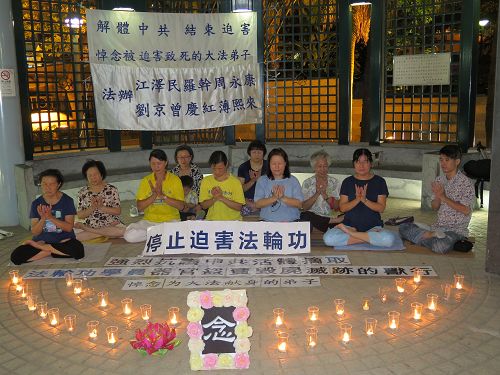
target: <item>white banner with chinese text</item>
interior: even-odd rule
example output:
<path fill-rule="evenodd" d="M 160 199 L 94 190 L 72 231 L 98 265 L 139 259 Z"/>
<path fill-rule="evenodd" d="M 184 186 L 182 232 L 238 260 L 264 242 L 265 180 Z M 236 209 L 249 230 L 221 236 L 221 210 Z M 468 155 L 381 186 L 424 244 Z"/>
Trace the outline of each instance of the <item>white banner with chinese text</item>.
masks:
<path fill-rule="evenodd" d="M 147 240 L 142 255 L 149 256 L 168 254 L 185 254 L 189 253 L 210 254 L 257 254 L 274 255 L 310 253 L 310 228 L 308 222 L 279 223 L 265 222 L 219 221 L 186 221 L 162 223 L 147 230 Z"/>
<path fill-rule="evenodd" d="M 100 10 L 87 10 L 89 56 L 99 128 L 106 129 L 139 130 L 192 130 L 262 122 L 260 70 L 257 60 L 257 17 L 255 12 L 219 14 L 178 14 L 104 11 Z"/>

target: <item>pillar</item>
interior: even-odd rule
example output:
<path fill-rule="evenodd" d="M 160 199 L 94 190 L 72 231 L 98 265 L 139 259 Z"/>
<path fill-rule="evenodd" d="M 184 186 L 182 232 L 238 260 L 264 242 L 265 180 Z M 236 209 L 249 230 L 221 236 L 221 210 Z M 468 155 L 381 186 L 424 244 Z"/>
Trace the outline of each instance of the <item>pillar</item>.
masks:
<path fill-rule="evenodd" d="M 1 90 L 0 97 L 0 200 L 1 204 L 0 215 L 0 227 L 19 225 L 19 220 L 17 210 L 17 201 L 14 171 L 14 165 L 24 163 L 24 149 L 23 145 L 21 113 L 17 75 L 17 69 L 14 36 L 12 5 L 11 1 L 0 1 L 0 38 L 1 42 L 0 65 L 0 69 L 12 69 L 14 73 L 13 82 L 15 92 L 12 96 L 5 90 Z M 4 81 L 8 74 L 4 73 L 3 77 Z"/>

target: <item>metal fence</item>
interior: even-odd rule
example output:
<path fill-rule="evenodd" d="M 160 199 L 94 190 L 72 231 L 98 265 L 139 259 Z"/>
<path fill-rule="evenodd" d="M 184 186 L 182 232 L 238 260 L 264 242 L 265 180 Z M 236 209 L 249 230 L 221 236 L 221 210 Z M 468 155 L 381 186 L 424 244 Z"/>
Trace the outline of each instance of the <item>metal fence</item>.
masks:
<path fill-rule="evenodd" d="M 385 37 L 386 55 L 385 99 L 385 124 L 382 137 L 385 141 L 431 142 L 457 142 L 459 72 L 460 42 L 460 34 L 462 14 L 462 0 L 438 0 L 414 1 L 388 0 L 386 4 L 386 33 Z M 451 70 L 450 85 L 422 86 L 393 86 L 393 57 L 399 55 L 429 54 L 427 53 L 451 52 Z"/>
<path fill-rule="evenodd" d="M 264 43 L 264 61 L 266 72 L 265 99 L 266 109 L 266 139 L 270 141 L 293 141 L 328 140 L 337 139 L 337 33 L 336 0 L 305 1 L 289 0 L 266 0 L 263 5 Z"/>
<path fill-rule="evenodd" d="M 93 93 L 89 67 L 85 25 L 71 25 L 65 21 L 69 14 L 80 13 L 82 9 L 74 5 L 75 1 L 63 0 L 51 1 L 21 0 L 21 6 L 26 67 L 28 82 L 31 141 L 34 153 L 101 147 L 105 146 L 103 132 L 98 130 L 96 125 Z M 95 6 L 94 1 L 90 0 L 87 6 Z"/>

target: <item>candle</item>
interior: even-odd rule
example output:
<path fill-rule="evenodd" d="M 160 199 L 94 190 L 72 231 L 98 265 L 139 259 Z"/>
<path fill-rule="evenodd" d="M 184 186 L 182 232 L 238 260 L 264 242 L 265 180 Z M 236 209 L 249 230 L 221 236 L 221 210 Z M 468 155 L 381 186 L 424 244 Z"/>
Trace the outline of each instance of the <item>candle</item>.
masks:
<path fill-rule="evenodd" d="M 414 320 L 421 320 L 423 304 L 418 302 L 412 302 L 411 305 L 412 316 Z"/>
<path fill-rule="evenodd" d="M 110 326 L 106 328 L 106 329 L 108 344 L 112 345 L 116 344 L 117 340 L 117 335 L 118 327 L 116 326 Z"/>
<path fill-rule="evenodd" d="M 123 314 L 127 316 L 131 315 L 132 311 L 132 304 L 133 300 L 130 298 L 125 298 L 121 300 Z"/>
<path fill-rule="evenodd" d="M 178 325 L 179 321 L 179 307 L 170 307 L 168 310 L 169 321 L 169 325 L 175 327 Z"/>
<path fill-rule="evenodd" d="M 389 327 L 390 329 L 394 330 L 398 329 L 399 325 L 399 319 L 400 313 L 395 311 L 390 311 L 389 313 L 388 311 Z"/>
<path fill-rule="evenodd" d="M 102 291 L 98 293 L 98 304 L 100 308 L 106 308 L 108 305 L 108 292 L 106 291 Z"/>
<path fill-rule="evenodd" d="M 46 318 L 47 316 L 47 309 L 48 307 L 47 302 L 43 301 L 37 303 L 37 312 L 39 316 L 42 320 Z"/>
<path fill-rule="evenodd" d="M 388 294 L 387 288 L 380 287 L 379 290 L 379 297 L 382 303 L 386 303 L 388 298 Z"/>
<path fill-rule="evenodd" d="M 369 298 L 366 297 L 364 298 L 363 299 L 362 307 L 364 311 L 368 311 L 370 308 L 369 302 Z"/>
<path fill-rule="evenodd" d="M 413 280 L 415 284 L 419 284 L 421 282 L 422 278 L 422 273 L 421 269 L 417 268 L 413 270 Z"/>
<path fill-rule="evenodd" d="M 316 322 L 319 318 L 319 308 L 315 306 L 312 306 L 308 307 L 308 317 L 311 322 Z"/>
<path fill-rule="evenodd" d="M 97 337 L 98 333 L 98 329 L 99 321 L 92 320 L 92 321 L 87 322 L 87 329 L 88 335 L 91 340 L 95 340 Z"/>
<path fill-rule="evenodd" d="M 50 325 L 54 327 L 58 325 L 59 321 L 59 308 L 52 308 L 47 311 Z"/>
<path fill-rule="evenodd" d="M 431 294 L 427 294 L 427 308 L 431 311 L 437 311 L 438 297 L 438 295 L 437 294 L 429 293 Z"/>
<path fill-rule="evenodd" d="M 21 298 L 26 298 L 28 295 L 29 288 L 29 284 L 27 281 L 23 283 L 22 287 L 21 294 L 20 293 Z"/>
<path fill-rule="evenodd" d="M 285 310 L 279 307 L 275 307 L 277 308 L 273 309 L 274 323 L 274 327 L 277 328 L 281 328 L 281 327 L 285 321 Z"/>
<path fill-rule="evenodd" d="M 446 283 L 442 285 L 443 293 L 443 298 L 445 301 L 449 301 L 451 296 L 451 293 L 452 285 L 448 283 Z"/>
<path fill-rule="evenodd" d="M 27 300 L 27 304 L 28 310 L 33 312 L 36 311 L 37 296 L 32 294 L 29 294 Z"/>
<path fill-rule="evenodd" d="M 335 306 L 336 315 L 340 317 L 344 315 L 345 309 L 345 300 L 343 299 L 336 299 L 334 300 Z"/>
<path fill-rule="evenodd" d="M 147 321 L 150 319 L 151 315 L 151 310 L 152 308 L 150 304 L 142 304 L 140 307 L 142 319 L 146 321 Z"/>
<path fill-rule="evenodd" d="M 85 298 L 89 301 L 93 301 L 95 294 L 95 289 L 90 287 L 86 288 L 85 287 L 84 294 Z"/>
<path fill-rule="evenodd" d="M 74 333 L 74 332 L 76 328 L 76 315 L 74 314 L 69 314 L 64 316 L 64 321 L 67 329 L 69 333 Z"/>
<path fill-rule="evenodd" d="M 12 285 L 17 285 L 19 282 L 19 271 L 17 270 L 10 270 L 9 273 Z"/>
<path fill-rule="evenodd" d="M 352 325 L 348 323 L 342 323 L 340 326 L 340 332 L 341 340 L 343 344 L 347 344 L 351 339 L 351 337 Z"/>
<path fill-rule="evenodd" d="M 377 323 L 377 319 L 373 318 L 365 318 L 365 331 L 367 335 L 368 336 L 370 337 L 375 334 L 376 327 Z"/>
<path fill-rule="evenodd" d="M 66 285 L 68 288 L 72 286 L 73 284 L 73 276 L 72 272 L 66 272 L 65 275 L 65 279 Z"/>
<path fill-rule="evenodd" d="M 73 282 L 73 291 L 76 296 L 79 296 L 82 292 L 82 283 L 83 283 L 82 279 L 74 279 Z"/>
<path fill-rule="evenodd" d="M 279 333 L 278 334 L 278 351 L 281 352 L 286 352 L 287 350 L 287 345 L 289 334 L 285 332 L 281 332 Z"/>
<path fill-rule="evenodd" d="M 396 288 L 399 294 L 400 293 L 404 293 L 405 291 L 405 286 L 406 280 L 403 278 L 396 278 L 395 280 Z"/>
<path fill-rule="evenodd" d="M 310 327 L 305 330 L 306 336 L 306 344 L 308 349 L 313 349 L 317 344 L 317 328 L 313 327 Z"/>
<path fill-rule="evenodd" d="M 455 274 L 454 277 L 454 284 L 456 289 L 459 290 L 463 289 L 464 275 L 459 274 Z"/>
<path fill-rule="evenodd" d="M 19 279 L 17 285 L 15 287 L 16 293 L 20 293 L 23 289 L 23 284 L 22 277 L 19 277 Z"/>

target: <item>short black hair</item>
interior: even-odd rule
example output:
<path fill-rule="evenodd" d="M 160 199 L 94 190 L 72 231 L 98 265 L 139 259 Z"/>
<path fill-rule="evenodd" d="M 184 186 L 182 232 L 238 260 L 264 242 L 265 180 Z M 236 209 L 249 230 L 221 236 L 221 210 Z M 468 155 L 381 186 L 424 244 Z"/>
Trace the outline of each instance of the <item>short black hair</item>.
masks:
<path fill-rule="evenodd" d="M 87 170 L 93 167 L 97 168 L 103 180 L 104 179 L 105 179 L 107 175 L 107 172 L 103 162 L 94 160 L 90 159 L 86 161 L 82 167 L 82 174 L 85 179 L 87 178 Z"/>
<path fill-rule="evenodd" d="M 190 154 L 191 158 L 191 164 L 193 161 L 194 155 L 193 151 L 191 147 L 185 144 L 178 146 L 175 150 L 174 155 L 174 159 L 176 163 L 178 163 L 177 156 L 177 154 L 181 151 L 186 151 Z"/>
<path fill-rule="evenodd" d="M 446 145 L 440 149 L 439 153 L 441 156 L 441 154 L 446 156 L 452 159 L 459 160 L 461 160 L 462 156 L 462 153 L 458 145 Z"/>
<path fill-rule="evenodd" d="M 284 159 L 285 163 L 285 167 L 283 175 L 284 178 L 289 178 L 291 175 L 289 165 L 289 160 L 286 152 L 281 148 L 276 148 L 272 150 L 271 151 L 268 156 L 268 161 L 269 165 L 270 166 L 271 160 L 273 156 L 280 156 Z M 272 180 L 274 180 L 274 176 L 273 175 L 270 167 L 268 167 L 267 173 L 267 177 Z"/>
<path fill-rule="evenodd" d="M 211 155 L 208 162 L 210 166 L 223 162 L 226 167 L 228 164 L 228 159 L 226 155 L 223 151 L 214 151 Z"/>
<path fill-rule="evenodd" d="M 358 161 L 361 156 L 365 155 L 369 162 L 372 163 L 373 163 L 373 159 L 372 154 L 368 149 L 364 148 L 358 148 L 360 149 L 356 149 L 353 154 L 353 164 L 357 161 Z"/>
<path fill-rule="evenodd" d="M 149 156 L 149 160 L 154 157 L 155 158 L 162 161 L 168 161 L 167 155 L 166 154 L 163 150 L 159 149 L 153 149 L 150 154 Z"/>
<path fill-rule="evenodd" d="M 192 188 L 194 185 L 194 180 L 191 176 L 187 175 L 182 175 L 184 176 L 180 176 L 180 179 L 183 187 L 187 187 Z"/>
<path fill-rule="evenodd" d="M 64 179 L 62 173 L 57 169 L 48 169 L 41 172 L 38 177 L 39 184 L 41 184 L 43 177 L 55 177 L 59 185 L 59 189 L 61 188 L 64 182 Z"/>
<path fill-rule="evenodd" d="M 251 151 L 254 150 L 259 150 L 263 151 L 264 156 L 266 155 L 267 151 L 265 144 L 262 141 L 258 140 L 254 140 L 248 145 L 247 150 L 247 154 L 250 155 Z"/>

